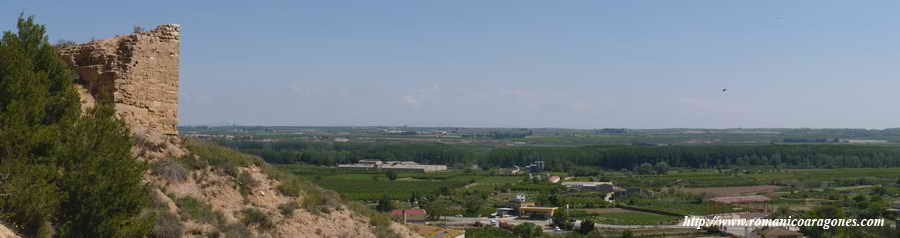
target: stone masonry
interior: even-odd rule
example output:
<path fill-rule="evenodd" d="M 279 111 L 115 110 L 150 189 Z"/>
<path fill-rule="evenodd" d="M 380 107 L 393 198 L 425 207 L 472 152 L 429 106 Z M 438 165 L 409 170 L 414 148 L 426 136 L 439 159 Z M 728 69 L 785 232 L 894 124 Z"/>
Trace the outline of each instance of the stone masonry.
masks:
<path fill-rule="evenodd" d="M 178 132 L 176 128 L 177 118 L 180 57 L 180 26 L 175 24 L 161 25 L 150 31 L 117 36 L 107 39 L 93 41 L 69 47 L 63 48 L 60 54 L 78 75 L 76 82 L 84 110 L 91 107 L 97 102 L 113 102 L 118 116 L 124 120 L 143 147 L 150 147 L 153 152 L 160 156 L 175 154 L 180 154 Z"/>

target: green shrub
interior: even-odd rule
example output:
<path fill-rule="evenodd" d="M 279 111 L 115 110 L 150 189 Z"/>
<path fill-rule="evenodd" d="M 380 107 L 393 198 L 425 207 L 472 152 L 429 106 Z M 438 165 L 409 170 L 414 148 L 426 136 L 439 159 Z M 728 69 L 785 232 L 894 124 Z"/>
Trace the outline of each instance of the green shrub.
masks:
<path fill-rule="evenodd" d="M 252 234 L 246 226 L 239 224 L 228 224 L 219 228 L 221 231 L 223 235 L 224 233 L 224 238 L 228 238 L 237 237 L 241 238 L 248 237 L 246 238 L 253 237 Z M 217 236 L 219 237 L 223 237 L 223 236 Z"/>
<path fill-rule="evenodd" d="M 274 228 L 274 224 L 269 216 L 263 212 L 258 209 L 254 208 L 246 208 L 241 211 L 243 215 L 242 222 L 245 225 L 249 226 L 254 225 L 258 226 L 261 230 L 269 230 Z"/>
<path fill-rule="evenodd" d="M 322 205 L 325 201 L 322 197 L 320 192 L 308 192 L 302 200 L 301 205 L 304 209 L 316 215 L 323 215 L 323 209 Z"/>
<path fill-rule="evenodd" d="M 206 168 L 210 165 L 208 161 L 198 158 L 199 156 L 196 157 L 189 154 L 190 155 L 183 156 L 175 159 L 175 161 L 180 163 L 184 167 L 191 170 L 198 170 Z"/>
<path fill-rule="evenodd" d="M 285 181 L 299 179 L 299 177 L 291 175 L 292 174 L 287 173 L 281 169 L 266 163 L 264 163 L 260 166 L 261 168 L 261 172 L 266 175 L 271 179 L 284 182 Z"/>
<path fill-rule="evenodd" d="M 179 208 L 179 212 L 183 219 L 190 219 L 199 223 L 203 223 L 215 225 L 221 224 L 224 220 L 223 216 L 221 213 L 214 211 L 210 205 L 204 202 L 188 196 L 175 199 L 176 206 Z"/>
<path fill-rule="evenodd" d="M 518 238 L 518 236 L 511 232 L 494 227 L 483 227 L 481 228 L 474 228 L 466 229 L 465 234 L 467 238 Z"/>
<path fill-rule="evenodd" d="M 373 227 L 373 233 L 375 233 L 377 237 L 382 238 L 388 238 L 401 237 L 390 227 L 393 222 L 389 214 L 382 213 L 378 212 L 369 208 L 365 205 L 358 202 L 350 202 L 348 205 L 349 209 L 356 214 L 366 216 L 369 220 L 370 225 Z"/>
<path fill-rule="evenodd" d="M 0 160 L 0 197 L 0 221 L 9 222 L 8 227 L 29 236 L 37 236 L 42 225 L 50 221 L 60 202 L 60 190 L 48 180 L 53 177 L 49 169 L 38 165 L 30 165 L 22 160 Z"/>
<path fill-rule="evenodd" d="M 283 182 L 276 187 L 277 191 L 283 195 L 285 196 L 294 197 L 299 197 L 301 193 L 303 190 L 304 185 L 297 179 L 293 179 Z"/>
<path fill-rule="evenodd" d="M 240 192 L 242 196 L 246 196 L 252 192 L 252 188 L 258 186 L 259 182 L 255 179 L 253 178 L 251 174 L 245 171 L 242 171 L 237 177 L 237 183 L 239 187 L 239 192 Z"/>
<path fill-rule="evenodd" d="M 177 215 L 171 213 L 166 211 L 156 211 L 155 214 L 155 223 L 153 229 L 149 235 L 150 238 L 180 238 L 184 232 L 184 228 L 183 224 L 179 221 Z"/>
<path fill-rule="evenodd" d="M 324 213 L 329 213 L 331 209 L 339 209 L 342 205 L 340 195 L 333 191 L 324 189 L 317 187 L 309 187 L 305 192 L 302 199 L 301 206 L 312 213 L 317 215 L 321 215 Z"/>
<path fill-rule="evenodd" d="M 59 236 L 127 237 L 144 236 L 151 231 L 154 222 L 148 217 L 140 217 L 140 211 L 148 200 L 149 187 L 143 182 L 143 177 L 148 167 L 146 163 L 135 159 L 131 153 L 130 133 L 122 120 L 115 119 L 115 112 L 111 105 L 101 105 L 87 112 L 84 120 L 75 124 L 75 129 L 65 131 L 71 140 L 66 147 L 68 151 L 63 163 L 63 175 L 58 183 L 60 188 L 67 196 L 60 205 L 58 220 L 66 221 L 59 226 Z"/>
<path fill-rule="evenodd" d="M 151 174 L 165 179 L 169 181 L 178 182 L 182 182 L 187 180 L 189 172 L 185 169 L 183 165 L 172 159 L 165 160 L 161 160 L 156 162 L 151 165 Z"/>
<path fill-rule="evenodd" d="M 300 208 L 300 205 L 296 202 L 288 202 L 278 206 L 278 210 L 279 209 L 281 214 L 287 217 L 293 216 L 293 214 L 295 210 Z"/>
<path fill-rule="evenodd" d="M 518 235 L 523 238 L 534 238 L 539 237 L 542 235 L 543 231 L 541 227 L 533 223 L 526 222 L 518 225 L 514 227 L 514 233 Z"/>
<path fill-rule="evenodd" d="M 238 167 L 260 166 L 264 164 L 259 158 L 238 152 L 231 149 L 216 145 L 209 142 L 201 141 L 196 139 L 186 138 L 184 141 L 185 147 L 187 147 L 190 152 L 198 156 L 200 160 L 206 161 L 211 166 L 228 175 L 235 177 L 239 176 L 239 171 Z"/>

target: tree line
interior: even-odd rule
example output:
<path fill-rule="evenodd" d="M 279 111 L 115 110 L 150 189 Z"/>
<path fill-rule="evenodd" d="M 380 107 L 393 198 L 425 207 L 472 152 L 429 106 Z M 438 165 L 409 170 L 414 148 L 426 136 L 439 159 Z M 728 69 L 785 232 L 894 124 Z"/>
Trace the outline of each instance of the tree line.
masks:
<path fill-rule="evenodd" d="M 352 143 L 339 143 L 317 142 L 297 140 L 273 142 L 236 141 L 222 140 L 217 143 L 248 153 L 260 156 L 269 163 L 287 164 L 300 163 L 328 166 L 333 166 L 339 164 L 352 163 L 364 159 L 411 161 L 426 164 L 441 164 L 461 167 L 467 164 L 472 164 L 477 161 L 477 157 L 485 155 L 487 150 L 471 146 L 422 143 L 406 144 Z"/>
<path fill-rule="evenodd" d="M 814 145 L 809 144 L 795 145 L 771 144 L 743 145 L 679 145 L 663 146 L 601 145 L 570 147 L 529 146 L 515 147 L 496 147 L 423 143 L 386 144 L 378 143 L 337 143 L 294 140 L 276 142 L 226 141 L 220 143 L 248 153 L 259 155 L 269 162 L 286 164 L 297 163 L 331 166 L 342 163 L 352 163 L 362 159 L 396 160 L 464 167 L 476 164 L 483 168 L 506 168 L 527 165 L 535 161 L 544 161 L 546 169 L 557 171 L 570 171 L 580 173 L 590 173 L 585 168 L 644 171 L 649 169 L 647 165 L 684 168 L 739 168 L 758 167 L 781 168 L 859 168 L 900 167 L 900 147 L 880 145 Z"/>
<path fill-rule="evenodd" d="M 665 162 L 667 166 L 690 168 L 774 167 L 783 168 L 867 168 L 896 167 L 900 166 L 900 147 L 860 145 L 692 145 L 688 146 L 602 146 L 566 147 L 530 147 L 504 148 L 492 150 L 486 158 L 480 161 L 480 165 L 488 167 L 506 167 L 541 160 L 545 161 L 545 168 L 563 171 L 583 166 L 596 167 L 608 169 L 640 169 L 641 165 Z"/>

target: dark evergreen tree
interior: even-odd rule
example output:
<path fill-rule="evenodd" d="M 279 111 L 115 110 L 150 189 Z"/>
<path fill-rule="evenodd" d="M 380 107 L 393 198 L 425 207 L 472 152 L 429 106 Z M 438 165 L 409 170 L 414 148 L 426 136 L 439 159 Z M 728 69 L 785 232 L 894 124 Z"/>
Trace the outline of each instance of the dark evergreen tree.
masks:
<path fill-rule="evenodd" d="M 388 170 L 386 173 L 386 175 L 390 181 L 393 181 L 397 179 L 398 177 L 398 175 L 396 171 L 392 170 Z"/>
<path fill-rule="evenodd" d="M 376 205 L 376 210 L 383 212 L 387 212 L 391 211 L 395 209 L 395 207 L 391 199 L 386 195 L 381 199 L 379 200 L 377 206 Z"/>
<path fill-rule="evenodd" d="M 0 45 L 0 218 L 28 237 L 46 237 L 53 233 L 58 237 L 143 237 L 150 231 L 152 218 L 139 216 L 148 194 L 145 185 L 140 181 L 147 167 L 131 155 L 132 140 L 124 123 L 115 118 L 113 108 L 101 102 L 82 116 L 79 99 L 72 84 L 74 77 L 47 39 L 45 26 L 34 23 L 32 17 L 20 17 L 17 22 L 18 32 L 4 32 Z"/>
<path fill-rule="evenodd" d="M 593 232 L 595 229 L 595 223 L 591 220 L 586 220 L 582 221 L 578 230 L 579 233 L 583 234 L 587 234 Z"/>
<path fill-rule="evenodd" d="M 61 167 L 67 172 L 61 177 L 58 185 L 67 198 L 63 200 L 58 219 L 60 223 L 60 234 L 76 237 L 141 237 L 152 228 L 153 220 L 140 216 L 141 209 L 148 200 L 149 190 L 142 180 L 147 165 L 133 157 L 131 153 L 132 144 L 130 134 L 123 121 L 115 119 L 113 108 L 108 105 L 101 105 L 91 110 L 66 133 L 66 157 L 61 158 Z"/>
<path fill-rule="evenodd" d="M 529 222 L 526 222 L 521 224 L 514 227 L 514 232 L 522 238 L 534 238 L 542 236 L 543 232 L 542 228 L 539 226 Z"/>
<path fill-rule="evenodd" d="M 64 128 L 73 123 L 80 115 L 78 97 L 73 88 L 71 75 L 64 64 L 58 57 L 56 51 L 46 40 L 46 31 L 45 26 L 34 24 L 32 18 L 20 17 L 17 23 L 18 33 L 4 32 L 0 45 L 0 197 L 0 218 L 9 222 L 27 236 L 45 236 L 48 232 L 47 227 L 57 209 L 62 197 L 58 187 L 53 183 L 60 175 L 56 159 L 63 157 L 62 134 Z"/>

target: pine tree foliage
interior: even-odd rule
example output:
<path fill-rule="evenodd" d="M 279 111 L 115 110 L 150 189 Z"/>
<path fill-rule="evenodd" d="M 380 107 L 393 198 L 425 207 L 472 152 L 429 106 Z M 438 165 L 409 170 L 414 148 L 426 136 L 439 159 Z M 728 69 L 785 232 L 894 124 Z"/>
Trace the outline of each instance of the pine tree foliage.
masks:
<path fill-rule="evenodd" d="M 60 58 L 56 50 L 48 41 L 45 26 L 34 23 L 33 18 L 20 16 L 17 23 L 18 32 L 4 32 L 0 45 L 0 220 L 28 237 L 46 237 L 52 234 L 57 237 L 140 237 L 146 235 L 152 224 L 151 218 L 141 216 L 140 212 L 146 202 L 147 187 L 140 181 L 147 166 L 133 157 L 130 151 L 133 142 L 127 127 L 116 117 L 111 105 L 100 104 L 82 115 L 78 96 L 73 86 L 74 75 Z"/>

